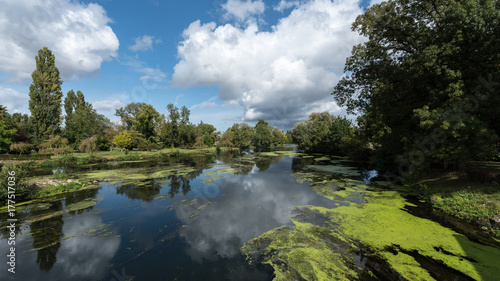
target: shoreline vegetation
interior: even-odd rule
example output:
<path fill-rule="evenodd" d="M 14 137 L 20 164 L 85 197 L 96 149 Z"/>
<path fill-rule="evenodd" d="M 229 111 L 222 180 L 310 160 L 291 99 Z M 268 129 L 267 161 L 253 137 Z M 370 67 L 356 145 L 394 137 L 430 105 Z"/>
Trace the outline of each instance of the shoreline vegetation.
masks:
<path fill-rule="evenodd" d="M 49 167 L 59 169 L 82 167 L 95 164 L 113 162 L 143 162 L 153 160 L 167 159 L 171 157 L 176 157 L 192 155 L 203 155 L 234 151 L 238 151 L 238 148 L 226 147 L 211 147 L 209 148 L 190 149 L 178 148 L 169 148 L 152 151 L 131 151 L 125 154 L 119 150 L 98 152 L 91 156 L 86 153 L 71 153 L 59 157 L 53 156 L 48 159 L 42 160 L 0 160 L 0 180 L 6 180 L 8 170 L 14 170 L 16 173 L 17 184 L 16 182 L 17 204 L 23 205 L 30 201 L 54 195 L 90 188 L 98 188 L 99 180 L 94 178 L 80 179 L 73 179 L 71 175 L 65 174 L 55 173 L 49 176 L 30 176 L 28 170 L 43 167 Z M 6 192 L 2 189 L 0 193 L 0 209 L 6 208 Z"/>
<path fill-rule="evenodd" d="M 499 162 L 475 161 L 468 166 L 468 171 L 452 170 L 439 170 L 431 171 L 425 176 L 406 184 L 392 186 L 403 195 L 415 196 L 423 203 L 429 206 L 428 211 L 442 218 L 447 216 L 452 217 L 463 223 L 458 228 L 462 227 L 464 232 L 495 238 L 500 242 L 500 206 L 500 166 Z M 99 187 L 100 178 L 90 178 L 78 179 L 68 175 L 55 173 L 49 176 L 27 176 L 27 170 L 39 167 L 49 167 L 60 169 L 113 162 L 118 163 L 124 163 L 154 161 L 176 157 L 194 155 L 204 155 L 236 151 L 240 149 L 233 147 L 210 147 L 197 149 L 169 148 L 152 151 L 130 151 L 126 154 L 118 150 L 97 152 L 91 156 L 86 153 L 72 153 L 59 157 L 53 156 L 49 159 L 41 160 L 1 160 L 0 165 L 4 173 L 9 169 L 21 170 L 18 183 L 20 195 L 18 204 L 23 205 L 33 200 L 40 199 L 50 196 L 79 190 Z M 273 152 L 260 152 L 265 156 L 272 156 L 277 154 Z M 4 200 L 2 200 L 1 209 L 6 208 Z M 0 194 L 3 199 L 4 194 Z"/>

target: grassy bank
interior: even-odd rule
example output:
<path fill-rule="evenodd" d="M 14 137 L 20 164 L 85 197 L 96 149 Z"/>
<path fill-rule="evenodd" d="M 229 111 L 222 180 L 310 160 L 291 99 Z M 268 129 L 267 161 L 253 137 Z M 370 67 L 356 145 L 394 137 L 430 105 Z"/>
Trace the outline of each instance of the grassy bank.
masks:
<path fill-rule="evenodd" d="M 500 231 L 499 226 L 496 220 L 500 219 L 500 162 L 474 162 L 469 165 L 465 171 L 440 172 L 438 171 L 432 172 L 419 182 L 418 186 L 420 193 L 427 202 L 431 203 L 434 209 L 474 225 L 496 238 L 500 238 Z"/>

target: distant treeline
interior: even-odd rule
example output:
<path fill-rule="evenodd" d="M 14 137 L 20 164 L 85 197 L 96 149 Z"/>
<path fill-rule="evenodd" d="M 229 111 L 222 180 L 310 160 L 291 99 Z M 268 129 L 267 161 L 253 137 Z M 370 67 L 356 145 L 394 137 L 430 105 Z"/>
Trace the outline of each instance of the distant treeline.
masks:
<path fill-rule="evenodd" d="M 144 103 L 131 103 L 115 111 L 121 119 L 121 124 L 116 124 L 97 112 L 85 99 L 84 95 L 80 90 L 75 93 L 72 89 L 67 93 L 63 103 L 62 98 L 60 73 L 55 64 L 55 57 L 48 48 L 39 49 L 36 59 L 36 68 L 32 74 L 29 97 L 29 107 L 31 115 L 15 113 L 10 115 L 4 106 L 0 105 L 0 153 L 10 152 L 20 154 L 29 154 L 35 151 L 41 154 L 64 154 L 77 150 L 92 154 L 99 150 L 108 150 L 116 147 L 127 150 L 133 149 L 149 150 L 167 147 L 189 147 L 200 148 L 210 146 L 233 146 L 243 148 L 251 146 L 266 148 L 286 143 L 286 136 L 284 132 L 261 119 L 252 127 L 245 123 L 235 124 L 224 133 L 218 132 L 213 125 L 205 123 L 194 124 L 189 121 L 190 111 L 185 105 L 180 109 L 172 104 L 167 105 L 168 116 L 159 113 L 152 105 Z M 62 107 L 66 113 L 63 117 Z"/>

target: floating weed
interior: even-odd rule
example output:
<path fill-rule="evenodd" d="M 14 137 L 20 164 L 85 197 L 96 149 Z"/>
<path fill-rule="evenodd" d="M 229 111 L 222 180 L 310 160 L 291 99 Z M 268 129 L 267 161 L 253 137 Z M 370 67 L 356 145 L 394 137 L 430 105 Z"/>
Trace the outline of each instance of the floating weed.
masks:
<path fill-rule="evenodd" d="M 204 176 L 211 176 L 225 174 L 233 174 L 237 172 L 238 170 L 234 168 L 223 168 L 221 169 L 213 170 L 213 171 L 205 173 Z"/>
<path fill-rule="evenodd" d="M 225 178 L 225 176 L 221 175 L 217 175 L 219 176 L 212 176 L 207 179 L 208 180 L 202 181 L 202 183 L 207 184 L 215 184 L 217 180 Z"/>
<path fill-rule="evenodd" d="M 70 204 L 69 204 L 65 209 L 40 215 L 31 217 L 27 222 L 27 223 L 31 223 L 51 218 L 56 216 L 60 216 L 64 214 L 69 212 L 76 211 L 92 207 L 102 200 L 102 198 L 87 198 L 83 200 L 76 203 Z"/>
<path fill-rule="evenodd" d="M 316 171 L 329 173 L 346 175 L 349 176 L 361 176 L 361 173 L 356 168 L 347 166 L 335 165 L 307 165 L 308 168 Z"/>

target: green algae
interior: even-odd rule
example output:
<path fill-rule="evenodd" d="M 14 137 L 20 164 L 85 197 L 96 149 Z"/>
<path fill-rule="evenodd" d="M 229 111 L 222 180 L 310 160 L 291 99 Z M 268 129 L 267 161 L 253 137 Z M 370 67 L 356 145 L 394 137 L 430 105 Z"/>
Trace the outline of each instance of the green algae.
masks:
<path fill-rule="evenodd" d="M 221 168 L 223 169 L 218 169 L 205 173 L 204 176 L 212 176 L 224 174 L 233 174 L 237 172 L 238 170 L 234 168 Z"/>
<path fill-rule="evenodd" d="M 36 216 L 31 217 L 27 222 L 30 223 L 47 219 L 54 217 L 64 215 L 62 214 L 80 210 L 81 210 L 92 207 L 102 200 L 102 198 L 87 198 L 85 199 L 80 201 L 72 204 L 67 205 L 65 209 Z"/>
<path fill-rule="evenodd" d="M 181 176 L 187 175 L 196 171 L 195 168 L 182 165 L 176 165 L 154 170 L 150 168 L 119 169 L 113 170 L 101 170 L 89 172 L 83 175 L 83 179 L 88 180 L 92 180 L 105 181 L 113 183 L 126 182 L 138 182 L 153 179 L 163 178 L 174 175 Z"/>
<path fill-rule="evenodd" d="M 207 184 L 215 184 L 217 180 L 225 178 L 225 176 L 223 175 L 220 175 L 216 176 L 212 176 L 207 179 L 208 180 L 202 181 L 202 183 Z"/>
<path fill-rule="evenodd" d="M 294 221 L 295 226 L 283 226 L 267 232 L 257 238 L 250 241 L 243 246 L 241 250 L 252 263 L 261 260 L 262 263 L 272 266 L 275 270 L 276 277 L 272 280 L 339 280 L 356 279 L 357 275 L 357 271 L 362 270 L 355 264 L 355 260 L 346 252 L 347 248 L 344 241 L 338 239 L 330 234 L 331 230 L 327 228 L 317 226 L 307 223 L 301 223 Z"/>
<path fill-rule="evenodd" d="M 336 174 L 340 174 L 348 176 L 359 176 L 361 175 L 359 171 L 355 168 L 347 166 L 335 165 L 308 165 L 307 167 L 310 169 L 321 172 Z"/>
<path fill-rule="evenodd" d="M 453 272 L 458 276 L 462 274 L 476 280 L 494 280 L 500 267 L 500 248 L 475 243 L 462 235 L 433 221 L 415 216 L 406 211 L 407 206 L 416 206 L 408 202 L 398 191 L 366 186 L 363 182 L 350 179 L 333 179 L 324 173 L 316 172 L 301 172 L 293 174 L 299 182 L 309 181 L 311 188 L 321 195 L 333 200 L 349 203 L 332 209 L 309 205 L 308 209 L 328 218 L 328 223 L 321 225 L 305 221 L 300 222 L 293 218 L 294 225 L 274 229 L 246 243 L 241 249 L 251 262 L 261 262 L 274 268 L 276 276 L 274 280 L 314 280 L 357 279 L 361 273 L 370 275 L 374 274 L 354 259 L 350 253 L 359 251 L 360 247 L 369 252 L 371 256 L 387 263 L 390 268 L 404 279 L 411 280 L 434 280 L 433 276 L 444 276 L 439 271 Z M 356 197 L 361 200 L 346 202 L 346 199 Z M 382 182 L 377 182 L 375 186 L 387 186 Z M 423 264 L 422 259 L 433 265 Z"/>

